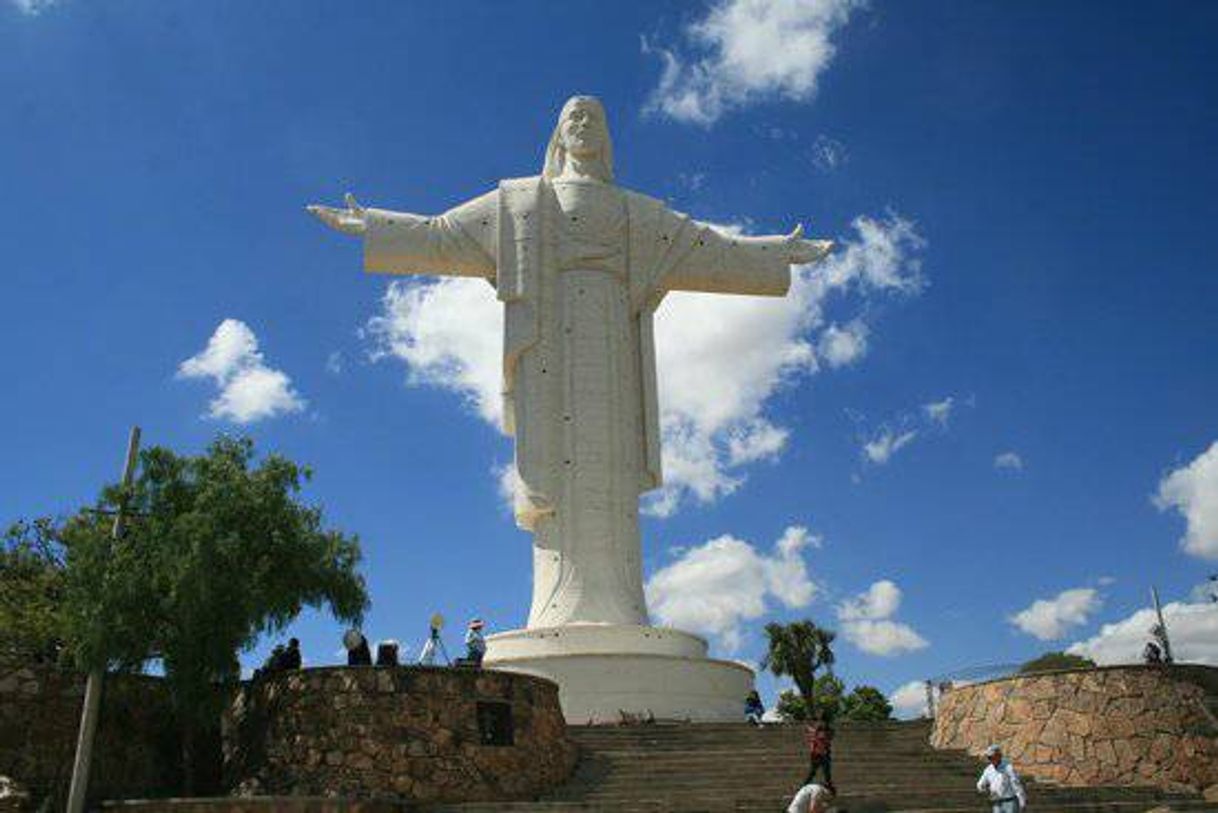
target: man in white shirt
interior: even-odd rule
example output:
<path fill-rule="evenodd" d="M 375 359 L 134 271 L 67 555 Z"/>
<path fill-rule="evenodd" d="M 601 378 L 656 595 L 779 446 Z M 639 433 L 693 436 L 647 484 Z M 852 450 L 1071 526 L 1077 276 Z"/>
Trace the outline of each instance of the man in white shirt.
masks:
<path fill-rule="evenodd" d="M 832 795 L 826 787 L 813 783 L 809 783 L 801 787 L 792 800 L 787 809 L 787 813 L 823 813 L 828 807 L 828 802 Z"/>
<path fill-rule="evenodd" d="M 985 750 L 985 757 L 989 763 L 984 770 L 977 784 L 977 790 L 988 795 L 991 801 L 993 813 L 1020 813 L 1026 808 L 1027 802 L 1026 794 L 1020 779 L 1011 765 L 1003 759 L 1000 747 L 992 744 Z"/>
<path fill-rule="evenodd" d="M 469 622 L 465 639 L 467 650 L 466 664 L 474 666 L 481 666 L 487 647 L 483 634 L 484 622 L 479 618 L 474 618 Z"/>

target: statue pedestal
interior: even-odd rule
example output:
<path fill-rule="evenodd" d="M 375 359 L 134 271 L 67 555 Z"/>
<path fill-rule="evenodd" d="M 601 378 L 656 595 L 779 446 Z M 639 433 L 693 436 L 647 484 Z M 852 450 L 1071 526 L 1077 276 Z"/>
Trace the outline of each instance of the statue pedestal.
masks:
<path fill-rule="evenodd" d="M 558 627 L 515 630 L 489 636 L 484 667 L 547 677 L 560 685 L 559 700 L 568 724 L 618 723 L 622 711 L 663 720 L 736 721 L 743 719 L 743 702 L 753 685 L 753 671 L 735 662 L 707 658 L 707 643 L 698 636 L 668 628 L 598 624 L 576 624 Z"/>

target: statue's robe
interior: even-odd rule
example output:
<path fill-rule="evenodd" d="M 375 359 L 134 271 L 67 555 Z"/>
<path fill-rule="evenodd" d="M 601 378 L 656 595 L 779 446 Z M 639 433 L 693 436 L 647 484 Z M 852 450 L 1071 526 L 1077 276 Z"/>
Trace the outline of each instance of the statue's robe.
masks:
<path fill-rule="evenodd" d="M 534 534 L 534 588 L 529 627 L 548 627 L 571 623 L 646 624 L 638 525 L 638 495 L 661 485 L 661 456 L 652 315 L 670 290 L 781 296 L 790 288 L 790 269 L 784 250 L 771 238 L 732 237 L 672 210 L 653 198 L 601 183 L 582 197 L 556 194 L 555 182 L 534 177 L 500 182 L 498 189 L 435 217 L 366 209 L 365 269 L 376 273 L 475 276 L 489 280 L 505 307 L 503 358 L 503 429 L 516 440 L 516 465 L 522 492 L 516 499 L 516 522 Z M 589 234 L 586 214 L 597 222 Z"/>

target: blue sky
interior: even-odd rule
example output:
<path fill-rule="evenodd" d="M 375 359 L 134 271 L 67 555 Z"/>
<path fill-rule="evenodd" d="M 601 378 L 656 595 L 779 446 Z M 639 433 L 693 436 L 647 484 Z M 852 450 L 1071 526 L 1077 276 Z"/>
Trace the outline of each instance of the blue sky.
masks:
<path fill-rule="evenodd" d="M 309 492 L 336 526 L 361 534 L 373 604 L 366 631 L 418 646 L 432 611 L 505 629 L 524 623 L 529 597 L 530 540 L 513 526 L 499 484 L 511 452 L 485 396 L 497 354 L 489 289 L 363 276 L 358 243 L 325 229 L 302 210 L 352 190 L 365 204 L 435 213 L 492 188 L 499 178 L 536 174 L 558 108 L 575 92 L 600 95 L 611 116 L 619 182 L 724 227 L 783 233 L 797 222 L 844 245 L 827 268 L 802 271 L 787 302 L 671 296 L 659 327 L 670 490 L 649 501 L 643 552 L 654 616 L 706 634 L 721 656 L 756 660 L 765 621 L 811 617 L 840 631 L 839 673 L 890 692 L 913 680 L 1075 645 L 1106 661 L 1138 655 L 1151 583 L 1169 600 L 1182 656 L 1218 664 L 1218 613 L 1193 590 L 1218 568 L 1218 245 L 1214 241 L 1218 109 L 1212 59 L 1218 7 L 1202 4 L 749 2 L 600 4 L 136 2 L 0 2 L 0 244 L 4 292 L 0 520 L 72 510 L 117 476 L 128 425 L 140 423 L 147 442 L 198 451 L 218 432 L 238 429 L 317 470 Z M 294 626 L 312 663 L 334 660 L 340 629 L 312 614 Z"/>

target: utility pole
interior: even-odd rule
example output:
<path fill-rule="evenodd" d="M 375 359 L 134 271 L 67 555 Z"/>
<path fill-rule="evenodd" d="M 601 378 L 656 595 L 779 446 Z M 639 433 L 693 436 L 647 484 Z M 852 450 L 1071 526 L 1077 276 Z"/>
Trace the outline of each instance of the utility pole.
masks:
<path fill-rule="evenodd" d="M 1156 588 L 1152 585 L 1151 592 L 1153 604 L 1157 618 L 1157 629 L 1160 633 L 1163 647 L 1164 662 L 1169 664 L 1174 663 L 1174 658 L 1172 654 L 1167 628 L 1161 607 L 1159 596 Z"/>
<path fill-rule="evenodd" d="M 104 670 L 99 668 L 93 668 L 88 675 L 67 808 L 67 813 L 82 813 L 85 805 L 93 747 L 100 707 Z M 132 426 L 121 482 L 120 500 L 115 515 L 112 531 L 112 539 L 117 542 L 123 536 L 128 492 L 132 483 L 137 462 L 140 437 L 139 426 Z"/>

